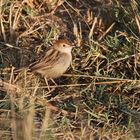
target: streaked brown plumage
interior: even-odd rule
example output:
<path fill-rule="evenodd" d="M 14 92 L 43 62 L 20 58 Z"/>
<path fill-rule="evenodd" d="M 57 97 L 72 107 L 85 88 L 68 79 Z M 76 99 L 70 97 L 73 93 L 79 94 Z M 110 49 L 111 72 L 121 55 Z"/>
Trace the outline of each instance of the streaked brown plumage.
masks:
<path fill-rule="evenodd" d="M 30 64 L 27 68 L 32 72 L 41 74 L 41 75 L 47 79 L 51 79 L 56 78 L 60 76 L 66 71 L 70 64 L 72 59 L 71 51 L 73 47 L 69 42 L 70 41 L 63 39 L 59 39 L 61 40 L 56 41 L 51 48 L 51 49 L 46 52 L 44 56 L 40 58 L 36 61 L 35 62 Z"/>

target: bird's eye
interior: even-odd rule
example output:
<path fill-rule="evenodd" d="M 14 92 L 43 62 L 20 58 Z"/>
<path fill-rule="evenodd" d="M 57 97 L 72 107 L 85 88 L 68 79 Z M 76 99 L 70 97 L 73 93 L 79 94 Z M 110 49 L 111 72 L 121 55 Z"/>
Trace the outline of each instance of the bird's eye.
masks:
<path fill-rule="evenodd" d="M 66 47 L 65 43 L 64 45 L 63 43 L 63 47 Z"/>

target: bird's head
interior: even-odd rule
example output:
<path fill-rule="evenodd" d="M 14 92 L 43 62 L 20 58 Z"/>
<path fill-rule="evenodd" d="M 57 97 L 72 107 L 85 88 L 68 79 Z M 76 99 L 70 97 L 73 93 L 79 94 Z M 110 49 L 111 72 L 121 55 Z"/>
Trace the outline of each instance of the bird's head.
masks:
<path fill-rule="evenodd" d="M 71 51 L 74 46 L 74 45 L 71 44 L 68 40 L 64 39 L 60 39 L 56 41 L 53 46 L 54 48 L 55 49 L 62 52 L 67 53 L 71 53 Z"/>

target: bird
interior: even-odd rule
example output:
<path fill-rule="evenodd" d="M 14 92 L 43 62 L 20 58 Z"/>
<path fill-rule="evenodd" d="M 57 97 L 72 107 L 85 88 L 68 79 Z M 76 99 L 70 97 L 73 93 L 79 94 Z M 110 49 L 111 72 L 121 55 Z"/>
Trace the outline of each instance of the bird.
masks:
<path fill-rule="evenodd" d="M 34 62 L 26 66 L 26 70 L 27 68 L 29 72 L 37 73 L 42 75 L 44 77 L 47 84 L 48 86 L 47 80 L 52 79 L 54 79 L 60 77 L 62 75 L 63 75 L 70 65 L 72 60 L 72 48 L 75 47 L 75 46 L 66 39 L 60 39 L 56 41 L 55 42 L 48 51 L 45 52 L 43 56 L 39 58 Z M 22 70 L 23 68 L 20 68 L 19 70 L 15 70 L 15 74 L 16 73 Z M 24 68 L 25 69 L 25 66 Z"/>
<path fill-rule="evenodd" d="M 57 85 L 53 80 L 54 79 L 59 77 L 63 75 L 66 71 L 70 65 L 72 60 L 72 50 L 75 46 L 66 39 L 60 39 L 56 41 L 55 42 L 48 51 L 44 52 L 44 54 L 34 62 L 30 64 L 25 67 L 15 70 L 15 73 L 17 73 L 24 69 L 27 69 L 27 71 L 40 74 L 43 76 L 47 85 L 47 87 L 49 91 L 49 93 L 53 91 L 54 90 L 50 90 L 48 82 L 48 80 L 52 80 L 52 82 L 56 85 Z M 48 101 L 46 99 L 46 103 L 50 108 L 51 109 L 56 111 L 60 111 L 65 114 L 69 114 L 69 112 L 64 110 L 60 109 L 57 107 L 53 105 Z"/>
<path fill-rule="evenodd" d="M 29 65 L 28 67 L 31 72 L 38 73 L 40 74 L 47 79 L 53 79 L 61 76 L 67 70 L 71 63 L 72 59 L 72 54 L 71 52 L 74 45 L 71 44 L 68 40 L 64 39 L 58 39 L 53 45 L 47 52 L 45 52 L 44 56 L 40 58 L 34 62 Z"/>

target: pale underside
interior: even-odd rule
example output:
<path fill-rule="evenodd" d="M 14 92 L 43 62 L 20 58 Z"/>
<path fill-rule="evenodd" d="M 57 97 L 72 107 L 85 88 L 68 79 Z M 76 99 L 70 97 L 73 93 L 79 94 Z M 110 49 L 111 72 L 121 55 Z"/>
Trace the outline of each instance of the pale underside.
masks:
<path fill-rule="evenodd" d="M 60 76 L 66 71 L 70 64 L 72 59 L 71 55 L 66 53 L 63 53 L 59 51 L 53 49 L 49 50 L 46 54 L 45 57 L 42 58 L 30 65 L 29 68 L 32 72 L 39 73 L 43 76 L 48 79 L 51 79 L 56 78 Z"/>

